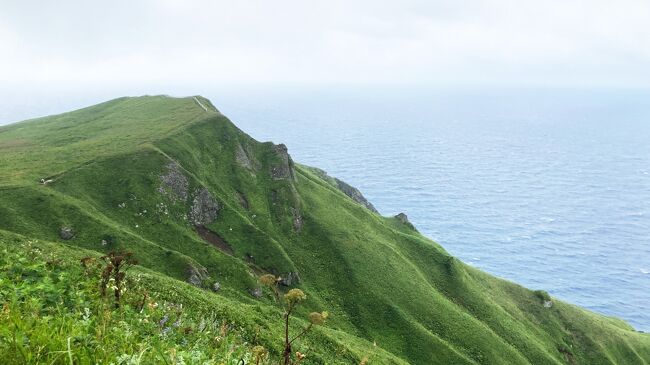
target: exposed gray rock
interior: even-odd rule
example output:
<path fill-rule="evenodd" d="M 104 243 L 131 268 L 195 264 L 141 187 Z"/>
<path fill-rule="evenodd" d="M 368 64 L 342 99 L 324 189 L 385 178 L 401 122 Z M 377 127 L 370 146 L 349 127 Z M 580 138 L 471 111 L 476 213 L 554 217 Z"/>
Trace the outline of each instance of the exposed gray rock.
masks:
<path fill-rule="evenodd" d="M 197 226 L 209 224 L 216 220 L 220 207 L 218 203 L 206 188 L 202 188 L 195 193 L 195 194 L 189 216 L 191 222 Z"/>
<path fill-rule="evenodd" d="M 163 194 L 168 195 L 172 201 L 180 200 L 184 202 L 188 200 L 188 192 L 189 184 L 187 179 L 183 173 L 180 166 L 176 162 L 171 162 L 166 167 L 168 172 L 160 177 L 162 184 L 158 191 Z"/>
<path fill-rule="evenodd" d="M 293 221 L 293 227 L 296 232 L 300 232 L 304 223 L 304 221 L 299 209 L 291 207 L 290 209 L 292 213 Z"/>
<path fill-rule="evenodd" d="M 337 178 L 332 177 L 328 175 L 326 171 L 316 168 L 311 168 L 313 172 L 321 178 L 340 190 L 342 192 L 356 202 L 362 205 L 368 209 L 373 212 L 378 213 L 376 209 L 363 195 L 358 189 L 352 186 Z"/>
<path fill-rule="evenodd" d="M 553 302 L 550 300 L 546 300 L 543 302 L 543 306 L 546 308 L 551 308 L 553 306 Z"/>
<path fill-rule="evenodd" d="M 253 171 L 257 169 L 258 164 L 253 155 L 250 151 L 241 144 L 237 144 L 235 151 L 235 161 L 241 166 L 251 171 Z"/>
<path fill-rule="evenodd" d="M 221 288 L 221 284 L 219 282 L 215 282 L 212 287 L 212 289 L 213 291 L 218 292 Z"/>
<path fill-rule="evenodd" d="M 376 209 L 363 195 L 358 189 L 350 185 L 339 179 L 334 178 L 338 187 L 342 192 L 355 201 L 360 204 L 364 206 L 368 209 L 373 212 L 378 213 Z"/>
<path fill-rule="evenodd" d="M 275 152 L 279 158 L 279 162 L 272 166 L 271 167 L 271 177 L 275 180 L 295 179 L 294 164 L 288 152 L 287 148 L 284 144 L 274 145 Z"/>
<path fill-rule="evenodd" d="M 261 288 L 259 287 L 253 289 L 249 289 L 249 293 L 254 297 L 257 298 L 261 298 L 263 294 L 263 292 Z"/>
<path fill-rule="evenodd" d="M 187 267 L 187 282 L 197 287 L 201 287 L 204 280 L 208 279 L 208 273 L 207 269 L 202 267 L 198 268 L 191 265 Z"/>
<path fill-rule="evenodd" d="M 410 221 L 405 213 L 400 213 L 395 216 L 395 218 L 398 220 L 403 224 L 414 230 L 416 230 L 416 229 Z"/>
<path fill-rule="evenodd" d="M 280 285 L 287 286 L 287 287 L 295 285 L 299 283 L 300 282 L 300 278 L 298 273 L 296 272 L 290 272 L 284 275 L 281 275 L 280 280 L 278 281 Z"/>
<path fill-rule="evenodd" d="M 75 235 L 73 229 L 69 227 L 61 227 L 60 229 L 59 236 L 61 239 L 66 240 L 71 240 Z"/>
<path fill-rule="evenodd" d="M 395 216 L 396 220 L 397 218 L 401 223 L 405 224 L 409 224 L 410 222 L 408 219 L 407 215 L 404 213 L 400 213 Z"/>

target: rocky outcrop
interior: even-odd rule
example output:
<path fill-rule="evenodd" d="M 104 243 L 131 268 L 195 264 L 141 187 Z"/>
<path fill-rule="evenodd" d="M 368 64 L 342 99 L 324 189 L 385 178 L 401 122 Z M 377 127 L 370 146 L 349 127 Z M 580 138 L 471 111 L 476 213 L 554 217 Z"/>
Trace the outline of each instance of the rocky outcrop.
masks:
<path fill-rule="evenodd" d="M 167 172 L 160 177 L 162 183 L 159 189 L 159 192 L 170 197 L 171 201 L 179 200 L 185 202 L 188 198 L 188 194 L 189 184 L 187 179 L 183 173 L 180 166 L 176 162 L 171 162 L 166 166 Z"/>
<path fill-rule="evenodd" d="M 195 286 L 200 287 L 202 286 L 203 281 L 209 278 L 207 269 L 202 267 L 200 268 L 191 265 L 186 269 L 187 275 L 187 282 Z"/>
<path fill-rule="evenodd" d="M 240 143 L 238 143 L 235 149 L 235 161 L 242 167 L 252 172 L 258 169 L 259 165 L 258 161 L 255 159 L 254 154 L 249 151 L 251 150 Z"/>
<path fill-rule="evenodd" d="M 395 218 L 400 222 L 405 225 L 414 230 L 416 230 L 416 229 L 412 223 L 409 220 L 406 214 L 404 213 L 399 213 L 393 218 Z"/>
<path fill-rule="evenodd" d="M 358 189 L 350 185 L 339 179 L 334 178 L 339 189 L 340 190 L 349 197 L 358 203 L 364 206 L 368 209 L 373 212 L 378 213 L 376 209 L 363 195 Z"/>
<path fill-rule="evenodd" d="M 295 178 L 294 164 L 288 152 L 287 148 L 284 144 L 274 145 L 274 149 L 279 161 L 271 166 L 270 176 L 275 180 L 294 180 Z"/>
<path fill-rule="evenodd" d="M 325 171 L 321 169 L 315 168 L 311 168 L 314 173 L 318 176 L 332 185 L 356 202 L 367 208 L 369 210 L 375 213 L 379 213 L 376 209 L 363 195 L 358 189 L 352 186 L 337 178 L 332 177 Z"/>
<path fill-rule="evenodd" d="M 206 188 L 201 188 L 195 193 L 191 209 L 190 208 L 189 217 L 190 221 L 196 226 L 201 226 L 209 224 L 216 220 L 220 207 L 218 203 Z"/>
<path fill-rule="evenodd" d="M 291 207 L 290 209 L 292 214 L 293 227 L 296 232 L 300 232 L 304 223 L 304 221 L 299 209 Z"/>
<path fill-rule="evenodd" d="M 409 222 L 408 217 L 405 213 L 399 213 L 394 217 L 402 223 L 405 224 L 410 224 L 410 220 Z"/>
<path fill-rule="evenodd" d="M 257 288 L 249 289 L 249 293 L 255 298 L 261 298 L 263 294 L 262 288 L 258 287 Z"/>
<path fill-rule="evenodd" d="M 75 235 L 73 229 L 69 227 L 61 227 L 59 233 L 59 237 L 64 240 L 71 240 Z"/>
<path fill-rule="evenodd" d="M 543 302 L 543 306 L 546 308 L 551 308 L 553 306 L 553 302 L 550 300 L 546 300 Z"/>
<path fill-rule="evenodd" d="M 296 285 L 300 282 L 300 278 L 298 273 L 296 272 L 290 272 L 288 273 L 280 276 L 280 278 L 278 282 L 280 285 L 286 286 L 288 287 Z"/>

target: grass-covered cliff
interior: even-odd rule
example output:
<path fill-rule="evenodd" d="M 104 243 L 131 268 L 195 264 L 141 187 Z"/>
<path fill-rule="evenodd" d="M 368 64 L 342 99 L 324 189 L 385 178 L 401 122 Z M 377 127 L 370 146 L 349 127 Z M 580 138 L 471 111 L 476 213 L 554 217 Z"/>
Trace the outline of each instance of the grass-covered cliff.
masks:
<path fill-rule="evenodd" d="M 283 145 L 257 142 L 236 127 L 207 100 L 201 97 L 175 98 L 158 96 L 118 99 L 70 113 L 22 122 L 0 128 L 0 299 L 4 304 L 0 319 L 0 357 L 8 363 L 119 363 L 119 358 L 144 363 L 171 363 L 180 359 L 237 363 L 241 358 L 252 359 L 253 346 L 262 345 L 277 359 L 281 351 L 281 314 L 269 290 L 261 287 L 258 278 L 268 272 L 283 278 L 282 289 L 301 288 L 308 298 L 295 315 L 296 329 L 309 312 L 327 310 L 331 314 L 327 324 L 308 333 L 294 347 L 308 353 L 303 363 L 361 363 L 466 364 L 641 364 L 650 362 L 650 336 L 638 333 L 623 321 L 598 315 L 481 272 L 450 256 L 442 247 L 419 234 L 403 217 L 381 217 L 357 190 L 319 170 L 294 163 Z M 129 272 L 132 297 L 121 309 L 110 309 L 96 294 L 96 278 L 78 263 L 80 259 L 123 250 L 131 251 L 140 264 Z M 159 324 L 171 312 L 179 324 L 176 328 Z M 133 304 L 146 292 L 146 305 Z"/>

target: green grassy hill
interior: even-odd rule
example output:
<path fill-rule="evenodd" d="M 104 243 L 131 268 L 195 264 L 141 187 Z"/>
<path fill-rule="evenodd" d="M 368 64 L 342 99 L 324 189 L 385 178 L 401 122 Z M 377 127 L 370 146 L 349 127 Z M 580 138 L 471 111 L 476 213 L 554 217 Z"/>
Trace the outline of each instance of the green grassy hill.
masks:
<path fill-rule="evenodd" d="M 316 328 L 296 345 L 309 356 L 302 363 L 455 364 L 650 364 L 650 336 L 636 332 L 623 321 L 598 315 L 484 273 L 457 260 L 436 243 L 422 236 L 404 218 L 379 216 L 357 193 L 322 171 L 294 163 L 283 145 L 257 142 L 236 127 L 203 97 L 178 98 L 150 96 L 135 98 L 122 98 L 70 113 L 22 122 L 0 128 L 0 249 L 4 250 L 0 280 L 0 294 L 6 310 L 0 320 L 0 357 L 11 363 L 119 363 L 130 355 L 144 363 L 202 362 L 237 363 L 240 358 L 250 359 L 253 346 L 262 345 L 277 359 L 281 349 L 281 315 L 269 289 L 260 290 L 259 277 L 267 272 L 284 278 L 282 289 L 300 288 L 309 296 L 296 315 L 297 326 L 308 312 L 327 310 L 332 315 L 326 326 Z M 129 276 L 138 276 L 133 291 L 174 307 L 182 304 L 188 333 L 161 334 L 162 326 L 143 324 L 143 316 L 161 321 L 161 310 L 138 310 L 133 303 L 110 312 L 93 291 L 97 281 L 78 264 L 79 258 L 122 250 L 132 251 L 140 264 Z M 114 318 L 93 326 L 73 324 L 88 309 L 94 318 Z M 209 334 L 196 330 L 207 317 L 222 325 Z M 213 338 L 226 325 L 228 330 L 220 336 L 227 345 L 214 344 Z M 55 327 L 60 329 L 45 337 L 42 330 Z"/>

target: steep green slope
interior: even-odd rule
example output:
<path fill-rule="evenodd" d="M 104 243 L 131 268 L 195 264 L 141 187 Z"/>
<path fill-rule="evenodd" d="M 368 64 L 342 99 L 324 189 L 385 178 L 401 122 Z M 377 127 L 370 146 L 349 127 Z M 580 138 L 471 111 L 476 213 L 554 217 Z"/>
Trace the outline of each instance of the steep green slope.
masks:
<path fill-rule="evenodd" d="M 310 299 L 299 314 L 326 309 L 332 314 L 328 329 L 313 335 L 307 341 L 329 341 L 348 348 L 354 356 L 340 359 L 345 363 L 358 361 L 373 342 L 396 357 L 380 356 L 373 361 L 392 364 L 398 358 L 412 364 L 644 364 L 650 361 L 650 337 L 638 333 L 622 321 L 596 315 L 478 271 L 449 256 L 442 247 L 419 234 L 405 219 L 380 217 L 361 196 L 319 170 L 293 163 L 284 146 L 258 142 L 238 129 L 203 97 L 177 98 L 160 96 L 118 99 L 75 112 L 15 124 L 0 129 L 0 229 L 33 239 L 63 243 L 99 252 L 122 249 L 133 251 L 144 268 L 161 283 L 177 278 L 208 290 L 217 282 L 221 288 L 216 294 L 192 289 L 205 305 L 240 306 L 267 325 L 275 320 L 272 296 L 258 290 L 257 278 L 266 272 L 286 277 L 286 287 L 301 287 Z M 331 352 L 314 350 L 315 355 L 305 361 L 334 361 Z M 240 322 L 246 315 L 231 319 Z"/>

